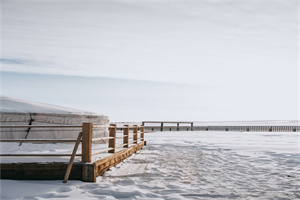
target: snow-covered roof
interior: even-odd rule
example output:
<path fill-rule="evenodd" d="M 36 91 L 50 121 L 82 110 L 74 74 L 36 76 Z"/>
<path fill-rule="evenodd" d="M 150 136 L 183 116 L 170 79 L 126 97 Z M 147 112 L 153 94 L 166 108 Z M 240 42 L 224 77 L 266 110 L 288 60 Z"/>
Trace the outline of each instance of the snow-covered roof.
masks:
<path fill-rule="evenodd" d="M 36 102 L 17 99 L 4 96 L 0 96 L 0 112 L 3 113 L 41 113 L 62 114 L 70 114 L 91 115 L 99 115 L 96 113 L 70 108 L 64 107 L 48 104 Z"/>

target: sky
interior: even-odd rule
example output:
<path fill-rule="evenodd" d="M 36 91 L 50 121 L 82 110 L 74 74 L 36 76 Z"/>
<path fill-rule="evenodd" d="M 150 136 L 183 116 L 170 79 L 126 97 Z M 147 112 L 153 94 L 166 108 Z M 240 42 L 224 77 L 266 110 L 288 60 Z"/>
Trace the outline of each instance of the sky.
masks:
<path fill-rule="evenodd" d="M 114 121 L 151 120 L 286 120 L 299 120 L 299 81 L 298 48 L 299 2 L 295 0 L 252 1 L 248 0 L 215 1 L 211 0 L 187 1 L 148 1 L 105 1 L 95 0 L 91 1 L 47 0 L 43 1 L 25 0 L 1 0 L 1 7 L 1 81 L 1 93 L 6 96 L 87 110 L 107 115 Z"/>

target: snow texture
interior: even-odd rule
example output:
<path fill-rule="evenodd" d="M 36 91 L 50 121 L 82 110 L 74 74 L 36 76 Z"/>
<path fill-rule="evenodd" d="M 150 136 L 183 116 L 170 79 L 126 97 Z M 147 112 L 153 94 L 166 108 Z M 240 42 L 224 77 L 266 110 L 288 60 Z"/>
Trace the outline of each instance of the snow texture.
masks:
<path fill-rule="evenodd" d="M 96 183 L 86 183 L 78 181 L 69 181 L 66 185 L 58 181 L 29 181 L 1 180 L 1 199 L 58 199 L 62 198 L 71 199 L 198 199 L 300 199 L 299 187 L 300 179 L 299 165 L 300 148 L 299 133 L 290 133 L 224 132 L 155 132 L 146 134 L 147 146 L 141 151 L 105 173 L 102 177 L 98 177 Z"/>

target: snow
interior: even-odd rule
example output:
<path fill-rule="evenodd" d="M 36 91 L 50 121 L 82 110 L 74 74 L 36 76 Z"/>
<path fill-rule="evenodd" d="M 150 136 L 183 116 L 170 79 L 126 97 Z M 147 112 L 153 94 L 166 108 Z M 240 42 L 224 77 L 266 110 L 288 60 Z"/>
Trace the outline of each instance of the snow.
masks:
<path fill-rule="evenodd" d="M 48 104 L 37 102 L 28 101 L 14 98 L 4 96 L 0 95 L 0 111 L 4 113 L 37 113 L 66 114 L 71 114 L 92 115 L 97 115 L 96 113 L 70 108 L 64 107 Z"/>
<path fill-rule="evenodd" d="M 97 178 L 97 183 L 86 183 L 78 181 L 70 181 L 64 185 L 61 180 L 53 181 L 31 181 L 1 180 L 1 199 L 58 199 L 62 198 L 71 199 L 217 199 L 295 199 L 300 198 L 299 186 L 300 180 L 299 166 L 300 162 L 300 133 L 238 132 L 198 132 L 155 132 L 146 134 L 147 146 L 120 164 L 108 171 L 102 176 Z"/>

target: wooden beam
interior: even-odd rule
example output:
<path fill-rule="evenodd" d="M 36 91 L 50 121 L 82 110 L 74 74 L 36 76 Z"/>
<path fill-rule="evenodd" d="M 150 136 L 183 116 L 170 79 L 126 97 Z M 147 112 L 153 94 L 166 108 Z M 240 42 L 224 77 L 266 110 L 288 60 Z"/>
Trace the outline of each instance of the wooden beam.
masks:
<path fill-rule="evenodd" d="M 24 157 L 28 156 L 29 157 L 35 157 L 33 156 L 40 157 L 61 157 L 70 156 L 73 154 L 0 154 L 0 156 L 5 157 Z M 74 156 L 82 156 L 81 154 L 77 154 Z"/>
<path fill-rule="evenodd" d="M 134 142 L 132 143 L 137 144 L 138 136 L 138 127 L 139 126 L 135 125 L 133 127 L 133 140 Z"/>
<path fill-rule="evenodd" d="M 47 140 L 43 139 L 0 139 L 0 142 L 21 142 L 26 143 L 24 142 L 40 143 L 38 142 L 47 143 L 64 143 L 71 142 L 75 142 L 78 140 L 73 140 L 63 139 L 59 140 L 55 139 L 45 139 Z"/>
<path fill-rule="evenodd" d="M 141 141 L 144 141 L 144 125 L 140 126 L 140 133 Z"/>
<path fill-rule="evenodd" d="M 128 148 L 129 146 L 129 125 L 124 125 L 125 127 L 123 129 L 123 136 L 124 136 L 123 140 L 123 144 L 125 144 L 124 148 Z"/>
<path fill-rule="evenodd" d="M 127 158 L 134 153 L 135 153 L 141 149 L 144 145 L 144 142 L 140 142 L 140 143 L 130 147 L 122 150 L 112 155 L 96 161 L 94 162 L 96 170 L 95 169 L 96 175 L 97 176 L 101 176 L 106 171 L 110 168 L 115 166 Z"/>
<path fill-rule="evenodd" d="M 116 131 L 117 129 L 116 124 L 112 124 L 110 125 L 111 127 L 109 129 L 109 137 L 111 137 L 111 139 L 109 139 L 108 148 L 113 148 L 113 149 L 108 151 L 108 153 L 115 153 L 116 139 Z"/>
<path fill-rule="evenodd" d="M 60 163 L 54 162 L 56 163 L 3 163 L 0 165 L 1 171 L 1 179 L 6 179 L 27 180 L 62 180 L 64 177 L 65 173 L 67 169 L 67 163 Z M 74 163 L 72 169 L 70 173 L 69 179 L 76 180 L 82 180 L 82 163 Z"/>
<path fill-rule="evenodd" d="M 52 126 L 46 125 L 0 125 L 0 128 L 80 128 L 83 126 L 79 125 L 50 125 Z"/>
<path fill-rule="evenodd" d="M 92 123 L 83 123 L 82 128 L 82 162 L 84 163 L 88 162 L 89 163 L 91 162 L 92 148 L 92 137 L 93 127 Z"/>
<path fill-rule="evenodd" d="M 68 181 L 69 176 L 72 168 L 75 156 L 78 149 L 79 143 L 80 145 L 80 140 L 82 136 L 82 132 L 79 133 L 79 134 L 73 150 L 72 155 L 70 158 L 70 159 L 67 169 L 63 182 L 63 183 L 67 183 Z"/>

